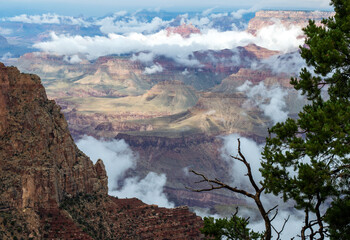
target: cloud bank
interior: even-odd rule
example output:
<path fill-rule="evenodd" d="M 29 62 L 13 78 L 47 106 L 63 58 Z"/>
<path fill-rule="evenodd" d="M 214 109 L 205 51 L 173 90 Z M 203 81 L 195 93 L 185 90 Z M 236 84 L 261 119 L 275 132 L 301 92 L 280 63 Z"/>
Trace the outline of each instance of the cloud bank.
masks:
<path fill-rule="evenodd" d="M 200 34 L 193 34 L 188 38 L 183 38 L 177 34 L 168 35 L 166 31 L 162 30 L 156 33 L 147 35 L 135 32 L 125 35 L 111 33 L 106 36 L 96 36 L 92 37 L 79 35 L 73 36 L 62 34 L 51 33 L 51 40 L 34 44 L 34 47 L 43 51 L 56 53 L 69 56 L 80 54 L 86 55 L 87 58 L 92 60 L 102 56 L 113 54 L 128 54 L 138 52 L 150 52 L 156 55 L 161 55 L 172 58 L 180 63 L 186 64 L 186 62 L 193 60 L 192 53 L 196 51 L 214 50 L 233 49 L 239 46 L 245 46 L 252 43 L 262 47 L 283 52 L 288 52 L 297 49 L 298 46 L 303 43 L 303 39 L 296 38 L 301 34 L 301 29 L 297 27 L 287 28 L 280 24 L 276 24 L 262 29 L 254 36 L 244 31 L 229 31 L 221 32 L 214 29 L 210 29 Z"/>
<path fill-rule="evenodd" d="M 122 34 L 134 32 L 147 34 L 156 32 L 157 31 L 168 26 L 170 21 L 164 21 L 158 17 L 153 18 L 150 22 L 146 21 L 140 20 L 135 16 L 130 16 L 126 18 L 118 20 L 117 16 L 113 16 L 111 17 L 107 17 L 97 21 L 95 24 L 100 26 L 100 31 L 105 34 L 114 33 Z"/>
<path fill-rule="evenodd" d="M 166 178 L 165 174 L 157 174 L 151 171 L 145 178 L 141 179 L 137 176 L 124 179 L 126 171 L 136 167 L 138 157 L 130 148 L 124 140 L 101 141 L 89 136 L 85 136 L 77 142 L 77 145 L 85 154 L 89 156 L 94 163 L 96 163 L 98 159 L 102 159 L 105 165 L 108 178 L 109 195 L 125 198 L 129 198 L 136 197 L 148 204 L 156 204 L 162 207 L 166 207 L 170 208 L 175 206 L 171 201 L 170 203 L 162 190 L 166 183 Z"/>
<path fill-rule="evenodd" d="M 239 91 L 245 92 L 249 100 L 245 103 L 247 107 L 250 105 L 257 106 L 263 111 L 265 115 L 269 117 L 274 123 L 281 122 L 285 121 L 288 117 L 288 111 L 286 110 L 286 106 L 285 97 L 287 96 L 287 92 L 282 89 L 276 85 L 269 88 L 266 87 L 262 81 L 257 85 L 253 86 L 252 82 L 246 81 L 244 84 L 237 88 L 238 92 Z"/>

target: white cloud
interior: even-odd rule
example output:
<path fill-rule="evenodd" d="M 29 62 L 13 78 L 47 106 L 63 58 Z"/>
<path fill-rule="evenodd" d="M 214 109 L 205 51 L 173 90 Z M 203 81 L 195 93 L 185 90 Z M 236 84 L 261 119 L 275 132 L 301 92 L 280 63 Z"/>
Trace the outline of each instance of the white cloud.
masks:
<path fill-rule="evenodd" d="M 244 175 L 248 172 L 245 165 L 237 160 L 231 159 L 231 155 L 236 156 L 238 153 L 238 144 L 237 139 L 239 138 L 241 142 L 241 151 L 249 163 L 252 169 L 252 174 L 256 182 L 263 180 L 259 168 L 261 168 L 261 155 L 264 145 L 260 145 L 250 139 L 241 136 L 237 134 L 232 134 L 223 137 L 224 143 L 223 147 L 221 149 L 221 155 L 224 160 L 232 164 L 231 175 L 233 179 L 232 185 L 253 192 L 254 191 L 250 184 L 247 176 Z M 303 224 L 304 211 L 291 208 L 295 204 L 291 201 L 283 202 L 281 197 L 272 195 L 271 194 L 267 195 L 263 193 L 261 196 L 261 200 L 265 208 L 268 209 L 278 205 L 279 212 L 272 224 L 277 230 L 281 230 L 284 220 L 290 216 L 285 228 L 281 235 L 281 239 L 291 239 L 299 234 Z M 257 210 L 253 213 L 247 209 L 240 208 L 237 216 L 250 217 L 250 224 L 247 226 L 257 232 L 261 232 L 265 230 L 264 222 L 260 216 L 254 221 L 255 217 L 251 217 Z M 205 212 L 197 212 L 202 216 L 211 215 L 204 211 Z M 251 206 L 255 206 L 255 203 L 246 198 Z M 310 214 L 310 220 L 315 218 L 314 214 Z M 273 211 L 270 216 L 272 216 L 275 212 Z M 275 236 L 275 232 L 271 232 Z M 219 216 L 213 216 L 216 218 Z"/>
<path fill-rule="evenodd" d="M 122 34 L 134 32 L 147 34 L 156 32 L 165 27 L 169 25 L 169 21 L 164 21 L 158 17 L 153 18 L 150 22 L 138 20 L 135 16 L 131 16 L 121 20 L 116 20 L 116 17 L 119 17 L 120 15 L 115 16 L 111 17 L 107 17 L 100 20 L 94 24 L 101 26 L 100 31 L 105 34 L 114 33 Z"/>
<path fill-rule="evenodd" d="M 150 52 L 151 53 L 147 53 L 141 52 L 137 54 L 133 54 L 131 58 L 132 61 L 139 61 L 143 63 L 148 63 L 153 62 L 153 60 L 155 56 L 154 54 Z"/>
<path fill-rule="evenodd" d="M 13 30 L 12 29 L 4 28 L 0 27 L 0 35 L 9 35 L 13 33 Z"/>
<path fill-rule="evenodd" d="M 259 168 L 261 167 L 261 152 L 263 148 L 263 145 L 258 145 L 252 140 L 242 137 L 237 134 L 228 135 L 223 137 L 224 143 L 221 149 L 221 157 L 228 162 L 232 164 L 231 175 L 233 179 L 233 185 L 246 189 L 251 187 L 249 180 L 245 175 L 247 172 L 246 166 L 241 162 L 230 157 L 231 156 L 238 156 L 238 143 L 237 139 L 240 138 L 241 144 L 241 151 L 247 160 L 250 164 L 252 169 L 252 174 L 254 177 L 257 184 L 262 178 Z"/>
<path fill-rule="evenodd" d="M 285 121 L 288 117 L 288 112 L 286 109 L 285 97 L 287 96 L 287 92 L 281 88 L 275 85 L 269 88 L 266 87 L 262 81 L 257 85 L 253 86 L 250 81 L 246 81 L 244 84 L 237 88 L 238 92 L 239 91 L 245 92 L 249 100 L 246 104 L 252 104 L 259 107 L 263 111 L 265 115 L 271 118 L 275 123 Z"/>
<path fill-rule="evenodd" d="M 185 69 L 182 73 L 182 75 L 186 76 L 187 74 L 188 76 L 189 72 L 187 68 L 185 68 Z"/>
<path fill-rule="evenodd" d="M 150 67 L 146 67 L 144 73 L 145 74 L 150 75 L 148 74 L 153 74 L 158 73 L 163 71 L 163 67 L 158 63 L 156 63 L 156 64 Z"/>
<path fill-rule="evenodd" d="M 166 31 L 162 30 L 156 33 L 147 35 L 139 33 L 130 33 L 126 35 L 120 35 L 112 33 L 107 36 L 97 36 L 93 37 L 83 36 L 58 35 L 51 32 L 51 40 L 34 44 L 35 47 L 43 51 L 57 53 L 71 56 L 80 53 L 85 55 L 89 59 L 95 59 L 98 57 L 113 54 L 122 54 L 140 52 L 150 52 L 156 55 L 161 55 L 172 58 L 180 63 L 185 65 L 190 64 L 194 65 L 199 63 L 194 59 L 189 57 L 195 51 L 212 50 L 233 49 L 239 46 L 245 46 L 251 43 L 273 50 L 285 52 L 297 49 L 303 40 L 296 38 L 300 35 L 300 31 L 295 27 L 288 29 L 280 24 L 276 24 L 262 29 L 254 36 L 244 31 L 232 31 L 220 32 L 214 29 L 210 29 L 200 34 L 193 34 L 188 38 L 183 38 L 177 34 L 173 34 L 168 36 Z"/>
<path fill-rule="evenodd" d="M 108 186 L 111 191 L 113 189 L 119 185 L 117 185 L 118 181 L 122 179 L 124 175 L 127 170 L 136 167 L 137 157 L 132 151 L 124 140 L 101 141 L 89 136 L 85 136 L 77 142 L 77 146 L 87 155 L 89 156 L 94 163 L 96 163 L 98 159 L 102 159 L 105 165 L 107 173 L 109 179 Z"/>
<path fill-rule="evenodd" d="M 148 204 L 156 204 L 162 207 L 174 207 L 174 204 L 168 201 L 166 196 L 162 190 L 166 183 L 166 178 L 165 174 L 157 174 L 152 172 L 148 173 L 146 177 L 142 179 L 138 177 L 132 177 L 124 179 L 126 171 L 136 167 L 138 157 L 130 148 L 124 140 L 101 141 L 89 136 L 85 136 L 77 142 L 77 146 L 87 155 L 89 156 L 94 163 L 96 163 L 98 159 L 102 159 L 105 165 L 108 178 L 108 182 L 109 194 L 115 196 L 123 198 L 127 197 L 129 198 L 136 197 Z M 123 181 L 123 185 L 119 184 Z"/>
<path fill-rule="evenodd" d="M 293 25 L 290 27 L 284 27 L 281 23 L 277 23 L 261 29 L 257 32 L 257 38 L 256 45 L 258 45 L 271 50 L 275 50 L 284 52 L 284 53 L 292 51 L 296 49 L 304 43 L 304 38 L 300 38 L 303 34 L 301 27 Z"/>
<path fill-rule="evenodd" d="M 207 16 L 208 15 L 214 10 L 215 10 L 215 6 L 214 8 L 210 8 L 203 11 L 202 14 L 203 16 Z"/>
<path fill-rule="evenodd" d="M 89 26 L 92 24 L 88 22 L 81 18 L 77 18 L 69 16 L 63 16 L 55 14 L 49 13 L 48 14 L 36 15 L 30 15 L 24 14 L 12 17 L 3 18 L 2 21 L 6 21 L 19 22 L 35 24 L 61 24 L 76 25 Z"/>
<path fill-rule="evenodd" d="M 173 208 L 175 205 L 171 202 L 169 202 L 166 196 L 163 192 L 163 188 L 166 183 L 166 174 L 157 174 L 153 172 L 149 172 L 145 178 L 140 180 L 138 177 L 132 178 L 128 178 L 126 179 L 122 188 L 118 190 L 111 191 L 110 194 L 114 196 L 117 196 L 121 198 L 128 198 L 135 197 L 140 199 L 144 202 L 148 204 L 156 204 L 162 207 Z"/>
<path fill-rule="evenodd" d="M 300 72 L 302 68 L 307 67 L 307 66 L 304 59 L 303 59 L 298 51 L 293 52 L 282 55 L 275 55 L 269 58 L 262 60 L 261 63 L 269 68 L 275 73 L 287 73 L 292 75 L 296 75 Z"/>
<path fill-rule="evenodd" d="M 231 16 L 237 19 L 243 18 L 242 17 L 243 15 L 248 13 L 255 12 L 260 9 L 260 6 L 258 5 L 254 5 L 254 6 L 248 9 L 240 9 L 231 13 Z"/>
<path fill-rule="evenodd" d="M 212 27 L 213 23 L 209 17 L 210 16 L 201 15 L 197 15 L 191 18 L 188 18 L 188 14 L 184 14 L 183 16 L 182 14 L 181 24 L 191 24 L 197 27 L 202 30 L 207 29 L 213 28 Z"/>
<path fill-rule="evenodd" d="M 210 13 L 210 18 L 214 19 L 217 18 L 227 17 L 228 15 L 228 13 L 212 13 L 211 15 Z"/>
<path fill-rule="evenodd" d="M 83 60 L 81 59 L 80 59 L 78 55 L 74 55 L 72 56 L 66 56 L 62 59 L 65 61 L 72 64 L 76 64 L 81 62 Z"/>
<path fill-rule="evenodd" d="M 5 61 L 9 59 L 13 56 L 10 52 L 5 53 L 1 58 L 1 61 Z"/>

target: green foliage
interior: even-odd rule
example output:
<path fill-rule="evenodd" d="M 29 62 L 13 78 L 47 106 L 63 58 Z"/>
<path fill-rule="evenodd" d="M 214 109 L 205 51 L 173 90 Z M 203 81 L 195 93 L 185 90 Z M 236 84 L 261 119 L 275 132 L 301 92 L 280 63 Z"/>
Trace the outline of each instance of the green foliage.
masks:
<path fill-rule="evenodd" d="M 332 203 L 332 206 L 327 210 L 326 219 L 330 226 L 330 235 L 332 240 L 345 240 L 349 239 L 350 233 L 350 197 L 347 197 L 343 199 L 338 199 Z"/>
<path fill-rule="evenodd" d="M 297 120 L 289 119 L 283 123 L 279 123 L 269 130 L 270 134 L 263 152 L 262 174 L 265 180 L 264 185 L 269 193 L 283 194 L 284 200 L 291 199 L 295 200 L 297 208 L 305 210 L 307 215 L 309 211 L 316 214 L 318 229 L 310 238 L 318 236 L 323 239 L 326 228 L 324 224 L 324 217 L 321 213 L 321 207 L 328 207 L 325 200 L 335 199 L 327 214 L 329 215 L 330 231 L 333 235 L 342 224 L 331 220 L 341 216 L 341 211 L 335 211 L 341 202 L 343 207 L 349 194 L 350 156 L 350 0 L 333 0 L 332 4 L 336 12 L 336 16 L 322 21 L 323 26 L 317 26 L 313 21 L 309 21 L 309 26 L 303 29 L 307 37 L 305 47 L 301 47 L 301 55 L 305 60 L 308 66 L 314 68 L 314 74 L 304 67 L 298 78 L 293 78 L 291 82 L 297 90 L 301 90 L 310 100 L 310 104 L 303 107 Z M 322 96 L 322 89 L 327 90 L 327 97 Z M 311 230 L 312 226 L 305 222 L 305 227 Z"/>
<path fill-rule="evenodd" d="M 204 227 L 200 230 L 204 235 L 210 239 L 220 240 L 224 237 L 231 240 L 249 240 L 262 239 L 263 234 L 255 232 L 251 230 L 247 227 L 249 223 L 248 219 L 243 218 L 239 217 L 235 214 L 229 219 L 225 218 L 221 219 L 216 219 L 216 220 L 212 217 L 204 217 Z"/>

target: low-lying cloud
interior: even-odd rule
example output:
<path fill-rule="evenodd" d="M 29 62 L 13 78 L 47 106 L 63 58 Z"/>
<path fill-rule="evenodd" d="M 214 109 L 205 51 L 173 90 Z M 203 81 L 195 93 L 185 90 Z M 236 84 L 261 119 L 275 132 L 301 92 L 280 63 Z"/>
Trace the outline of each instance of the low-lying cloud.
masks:
<path fill-rule="evenodd" d="M 282 89 L 276 85 L 268 88 L 262 81 L 257 85 L 253 85 L 251 81 L 246 81 L 244 84 L 236 89 L 245 93 L 249 99 L 245 104 L 248 108 L 249 105 L 258 106 L 264 113 L 267 116 L 275 123 L 285 121 L 288 117 L 288 112 L 286 106 L 285 97 L 287 96 L 287 92 Z"/>
<path fill-rule="evenodd" d="M 77 142 L 77 145 L 85 154 L 89 156 L 94 163 L 96 163 L 98 159 L 102 159 L 105 165 L 108 178 L 108 182 L 109 194 L 115 196 L 123 198 L 129 198 L 136 197 L 148 204 L 156 204 L 162 207 L 174 207 L 173 203 L 168 201 L 166 196 L 162 190 L 166 183 L 166 174 L 157 174 L 151 171 L 145 178 L 141 179 L 138 176 L 124 179 L 127 170 L 135 168 L 137 164 L 138 156 L 130 148 L 127 143 L 123 140 L 101 141 L 89 136 L 85 136 Z"/>
<path fill-rule="evenodd" d="M 275 55 L 269 58 L 261 60 L 262 67 L 266 67 L 271 69 L 273 73 L 279 74 L 280 73 L 287 73 L 291 75 L 296 75 L 300 72 L 302 68 L 307 67 L 305 61 L 301 56 L 299 52 L 300 51 L 295 51 L 286 54 L 280 55 Z"/>
<path fill-rule="evenodd" d="M 196 51 L 214 50 L 233 49 L 239 46 L 245 46 L 252 43 L 262 47 L 283 52 L 288 52 L 297 49 L 299 45 L 303 43 L 303 39 L 298 38 L 301 32 L 301 28 L 295 27 L 287 28 L 281 24 L 276 24 L 262 29 L 255 36 L 244 31 L 229 31 L 221 32 L 214 29 L 210 29 L 200 34 L 193 34 L 188 38 L 183 38 L 178 34 L 174 34 L 168 35 L 166 30 L 162 30 L 156 33 L 147 35 L 134 32 L 126 35 L 122 35 L 111 33 L 106 36 L 96 36 L 92 37 L 79 35 L 73 36 L 62 34 L 51 33 L 51 40 L 34 44 L 34 47 L 46 52 L 52 52 L 70 56 L 80 54 L 86 55 L 87 59 L 95 59 L 101 56 L 113 54 L 128 54 L 138 52 L 150 52 L 154 54 L 169 57 L 183 64 L 189 63 L 193 64 L 192 54 Z"/>
<path fill-rule="evenodd" d="M 144 73 L 145 74 L 150 75 L 148 74 L 153 74 L 162 72 L 163 71 L 163 67 L 160 64 L 156 63 L 157 64 L 150 66 L 152 67 L 146 67 Z"/>
<path fill-rule="evenodd" d="M 100 25 L 100 31 L 105 34 L 113 33 L 122 34 L 134 32 L 148 34 L 153 33 L 159 30 L 168 26 L 170 21 L 165 21 L 158 17 L 153 18 L 150 22 L 146 21 L 139 20 L 136 16 L 131 16 L 126 19 L 118 20 L 114 17 L 107 17 L 100 20 L 95 23 L 96 25 Z"/>
<path fill-rule="evenodd" d="M 139 177 L 129 178 L 126 179 L 121 189 L 109 191 L 111 195 L 120 197 L 121 198 L 126 198 L 135 197 L 140 199 L 144 202 L 150 204 L 156 204 L 160 206 L 165 207 L 171 208 L 175 207 L 174 203 L 168 201 L 166 196 L 163 191 L 167 179 L 165 174 L 157 174 L 153 172 L 149 172 L 145 178 L 141 179 Z"/>

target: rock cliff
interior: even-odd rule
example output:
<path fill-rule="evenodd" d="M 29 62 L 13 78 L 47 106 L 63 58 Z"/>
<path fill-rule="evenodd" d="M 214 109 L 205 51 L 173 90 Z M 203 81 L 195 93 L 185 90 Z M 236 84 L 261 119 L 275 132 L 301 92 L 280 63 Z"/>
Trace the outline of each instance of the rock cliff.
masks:
<path fill-rule="evenodd" d="M 280 23 L 286 27 L 297 26 L 302 27 L 302 28 L 307 26 L 309 19 L 315 20 L 318 25 L 323 18 L 327 18 L 333 16 L 334 12 L 309 11 L 257 11 L 254 18 L 249 21 L 247 31 L 253 34 L 255 34 L 261 29 L 268 26 L 272 25 L 276 23 Z"/>
<path fill-rule="evenodd" d="M 119 200 L 107 195 L 107 176 L 102 159 L 94 165 L 90 159 L 77 148 L 68 130 L 68 125 L 58 105 L 52 100 L 48 100 L 45 91 L 38 76 L 29 74 L 22 74 L 14 67 L 6 67 L 0 62 L 0 235 L 0 239 L 48 239 L 102 239 L 106 236 L 112 239 L 118 238 L 129 239 L 163 239 L 165 235 L 171 235 L 170 239 L 182 239 L 190 237 L 197 239 L 202 238 L 199 231 L 202 221 L 186 209 L 181 210 L 163 209 L 146 205 L 140 201 Z M 124 212 L 122 218 L 118 219 L 115 216 L 117 210 L 121 211 L 126 202 L 128 211 Z M 89 204 L 82 203 L 78 205 L 73 205 L 83 196 L 89 196 Z M 145 225 L 150 229 L 155 229 L 156 235 L 151 235 L 143 228 Z M 89 227 L 98 231 L 99 235 L 95 235 L 83 223 L 90 222 Z M 155 214 L 138 209 L 143 209 L 154 208 Z M 69 209 L 64 208 L 66 201 L 71 203 Z M 74 215 L 75 211 L 80 211 L 79 219 Z M 90 213 L 95 213 L 104 218 L 98 218 Z M 118 230 L 118 234 L 113 234 L 112 230 Z M 109 227 L 99 229 L 100 225 Z M 129 232 L 130 227 L 133 231 Z M 82 204 L 84 208 L 80 209 Z"/>
<path fill-rule="evenodd" d="M 74 196 L 81 192 L 107 194 L 107 178 L 105 172 L 96 169 L 105 169 L 101 160 L 96 166 L 77 148 L 69 132 L 67 123 L 60 111 L 60 107 L 52 100 L 48 100 L 44 89 L 38 76 L 21 73 L 14 67 L 7 68 L 0 64 L 0 148 L 1 176 L 4 181 L 0 190 L 1 199 L 7 199 L 9 207 L 23 208 L 30 207 L 47 206 L 58 203 L 67 196 Z"/>

